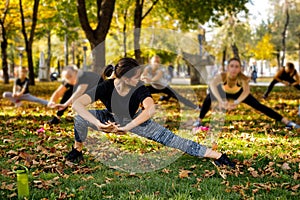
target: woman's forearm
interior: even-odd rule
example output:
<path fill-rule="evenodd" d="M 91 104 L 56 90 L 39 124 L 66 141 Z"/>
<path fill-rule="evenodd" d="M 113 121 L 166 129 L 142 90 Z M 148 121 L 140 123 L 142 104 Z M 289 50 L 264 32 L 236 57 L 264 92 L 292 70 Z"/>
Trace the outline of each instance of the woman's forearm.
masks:
<path fill-rule="evenodd" d="M 153 99 L 149 98 L 148 97 L 145 101 L 147 105 L 141 113 L 129 123 L 125 126 L 125 128 L 127 131 L 130 130 L 135 127 L 150 119 L 155 113 L 155 104 L 153 103 Z"/>
<path fill-rule="evenodd" d="M 69 106 L 74 101 L 82 95 L 83 95 L 86 90 L 88 86 L 89 85 L 85 84 L 81 86 L 81 84 L 71 96 L 64 104 L 67 106 Z"/>
<path fill-rule="evenodd" d="M 245 80 L 243 80 L 242 85 L 243 91 L 239 97 L 235 100 L 235 104 L 239 104 L 240 103 L 245 99 L 247 98 L 247 97 L 250 93 L 250 89 L 249 82 Z"/>
<path fill-rule="evenodd" d="M 217 77 L 213 79 L 209 85 L 210 87 L 210 89 L 213 94 L 220 103 L 224 101 L 223 100 L 218 90 L 218 84 L 222 83 L 222 77 L 219 75 L 217 75 Z"/>
<path fill-rule="evenodd" d="M 72 106 L 72 110 L 73 108 L 75 112 L 83 118 L 93 124 L 97 126 L 99 125 L 100 121 L 86 109 L 86 106 L 91 103 L 91 98 L 87 95 L 86 94 L 75 100 L 75 101 Z"/>

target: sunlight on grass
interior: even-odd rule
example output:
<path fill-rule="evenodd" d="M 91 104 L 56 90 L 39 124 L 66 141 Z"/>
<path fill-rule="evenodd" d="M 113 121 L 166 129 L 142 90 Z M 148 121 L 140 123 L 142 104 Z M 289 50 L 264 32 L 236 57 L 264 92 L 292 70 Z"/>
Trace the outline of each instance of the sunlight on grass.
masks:
<path fill-rule="evenodd" d="M 222 179 L 214 165 L 207 159 L 199 159 L 185 154 L 132 134 L 120 136 L 113 134 L 105 134 L 98 131 L 90 131 L 84 151 L 85 162 L 76 165 L 65 162 L 64 156 L 69 152 L 74 140 L 73 131 L 72 112 L 63 117 L 63 123 L 53 126 L 46 125 L 48 121 L 56 111 L 31 103 L 24 103 L 24 106 L 17 109 L 7 100 L 1 98 L 0 123 L 1 136 L 0 145 L 1 188 L 0 193 L 5 199 L 16 198 L 16 176 L 12 171 L 12 166 L 19 163 L 27 166 L 30 170 L 29 178 L 31 199 L 183 199 L 298 199 L 299 194 L 300 166 L 300 147 L 299 130 L 286 129 L 284 124 L 275 121 L 245 105 L 240 105 L 237 109 L 226 114 L 224 124 L 217 133 L 218 139 L 218 150 L 226 153 L 237 162 L 238 168 L 232 170 L 227 168 L 221 169 L 227 176 L 226 180 Z M 177 101 L 161 102 L 157 101 L 160 95 L 154 95 L 158 111 L 154 117 L 155 121 L 170 129 L 176 134 L 200 143 L 206 142 L 207 131 L 194 131 L 185 122 L 195 120 L 200 113 L 182 106 L 178 107 Z M 299 122 L 297 111 L 299 102 L 296 94 L 278 87 L 273 91 L 268 101 L 260 101 L 293 121 Z M 42 83 L 38 82 L 31 89 L 33 94 L 48 100 L 53 91 L 59 86 L 60 82 Z M 207 87 L 197 86 L 175 86 L 177 90 L 193 89 L 198 97 L 198 103 L 202 103 L 205 96 Z M 267 87 L 251 87 L 252 92 L 259 100 Z M 0 92 L 11 90 L 12 84 L 6 85 L 1 84 Z M 210 125 L 211 115 L 209 112 L 205 119 L 204 124 Z M 90 107 L 103 107 L 101 103 L 97 102 Z M 188 93 L 186 98 L 192 98 L 192 93 Z M 36 131 L 42 127 L 44 128 L 42 132 Z M 130 172 L 132 168 L 141 170 Z"/>

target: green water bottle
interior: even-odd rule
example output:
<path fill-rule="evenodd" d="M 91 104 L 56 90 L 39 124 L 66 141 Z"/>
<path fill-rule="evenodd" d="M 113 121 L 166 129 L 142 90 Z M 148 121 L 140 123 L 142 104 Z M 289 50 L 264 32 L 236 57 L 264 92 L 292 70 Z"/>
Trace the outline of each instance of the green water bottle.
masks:
<path fill-rule="evenodd" d="M 28 170 L 25 166 L 21 165 L 18 165 L 17 169 L 14 170 L 14 171 L 17 175 L 17 181 L 18 199 L 20 199 L 29 198 L 29 192 L 28 175 Z"/>

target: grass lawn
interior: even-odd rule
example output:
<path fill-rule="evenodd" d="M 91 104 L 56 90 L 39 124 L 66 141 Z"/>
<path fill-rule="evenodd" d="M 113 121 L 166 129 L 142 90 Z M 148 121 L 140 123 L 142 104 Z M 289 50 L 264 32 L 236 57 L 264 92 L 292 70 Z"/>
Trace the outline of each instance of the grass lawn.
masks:
<path fill-rule="evenodd" d="M 139 137 L 132 134 L 119 136 L 90 131 L 84 150 L 84 162 L 75 165 L 65 161 L 64 157 L 70 150 L 73 143 L 73 120 L 74 113 L 70 111 L 64 115 L 61 124 L 53 126 L 46 125 L 48 121 L 56 111 L 37 104 L 25 102 L 22 107 L 16 108 L 6 99 L 0 98 L 0 164 L 1 174 L 0 199 L 17 199 L 16 176 L 12 169 L 18 164 L 26 165 L 29 170 L 30 199 L 128 199 L 132 200 L 157 199 L 191 200 L 204 199 L 299 199 L 300 177 L 300 147 L 299 130 L 285 128 L 284 124 L 275 121 L 245 105 L 239 105 L 237 109 L 220 116 L 216 120 L 219 129 L 213 132 L 218 139 L 218 150 L 226 153 L 238 163 L 237 169 L 222 168 L 218 169 L 207 159 L 196 158 Z M 177 103 L 172 100 L 168 102 L 157 102 L 157 113 L 154 120 L 171 129 L 178 135 L 200 142 L 207 142 L 207 131 L 191 131 L 190 127 L 184 126 L 186 121 L 196 119 L 199 113 L 187 108 L 179 108 Z M 300 122 L 297 112 L 299 97 L 296 90 L 283 87 L 275 87 L 267 101 L 260 99 L 267 87 L 251 86 L 251 93 L 263 103 L 271 107 L 281 114 L 296 122 Z M 205 96 L 207 88 L 202 86 L 180 86 L 176 85 L 175 88 L 184 93 L 186 97 L 193 101 L 201 104 Z M 37 82 L 30 89 L 31 93 L 42 98 L 49 99 L 52 93 L 58 86 L 59 82 Z M 11 91 L 12 84 L 4 85 L 1 81 L 0 86 L 1 95 L 4 91 Z M 209 124 L 212 116 L 209 112 L 205 122 Z M 91 107 L 102 107 L 101 103 L 97 102 Z M 160 95 L 154 95 L 156 101 Z M 224 178 L 219 173 L 223 174 Z"/>

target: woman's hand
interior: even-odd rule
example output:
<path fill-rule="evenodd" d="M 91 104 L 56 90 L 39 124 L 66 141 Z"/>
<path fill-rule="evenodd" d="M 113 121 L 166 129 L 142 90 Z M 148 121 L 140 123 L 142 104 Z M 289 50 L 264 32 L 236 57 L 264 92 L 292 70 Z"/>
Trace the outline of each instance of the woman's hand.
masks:
<path fill-rule="evenodd" d="M 57 104 L 53 105 L 53 108 L 57 108 L 59 111 L 63 110 L 68 107 L 66 104 Z"/>
<path fill-rule="evenodd" d="M 55 102 L 51 101 L 46 105 L 50 108 L 55 108 L 56 104 Z"/>
<path fill-rule="evenodd" d="M 15 93 L 14 92 L 12 96 L 15 97 L 13 98 L 19 97 L 22 95 L 18 92 Z"/>
<path fill-rule="evenodd" d="M 227 109 L 228 105 L 228 101 L 226 100 L 224 101 L 219 101 L 219 108 L 222 109 Z"/>
<path fill-rule="evenodd" d="M 114 123 L 116 122 L 111 122 L 110 121 L 106 122 L 105 124 L 103 124 L 99 126 L 101 127 L 97 126 L 99 128 L 97 129 L 107 133 L 114 133 L 118 135 L 122 135 L 126 134 L 127 130 L 126 132 L 123 128 L 125 127 L 121 128 L 120 128 L 119 124 Z"/>
<path fill-rule="evenodd" d="M 228 109 L 229 111 L 235 109 L 236 109 L 237 105 L 236 103 L 228 103 L 227 107 L 227 111 Z"/>
<path fill-rule="evenodd" d="M 118 127 L 118 125 L 114 122 L 110 122 L 110 121 L 103 123 L 101 123 L 98 119 L 98 123 L 94 125 L 96 126 L 98 130 L 109 133 L 113 133 L 117 131 Z"/>
<path fill-rule="evenodd" d="M 124 127 L 119 127 L 117 128 L 118 132 L 122 132 L 125 133 L 129 131 L 126 127 L 127 126 L 122 126 Z"/>
<path fill-rule="evenodd" d="M 286 86 L 290 86 L 290 83 L 287 81 L 283 81 L 282 83 Z"/>

